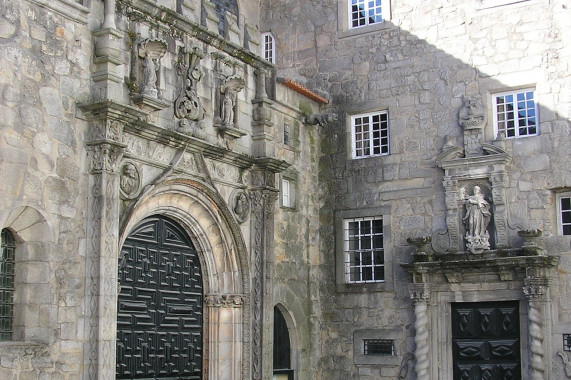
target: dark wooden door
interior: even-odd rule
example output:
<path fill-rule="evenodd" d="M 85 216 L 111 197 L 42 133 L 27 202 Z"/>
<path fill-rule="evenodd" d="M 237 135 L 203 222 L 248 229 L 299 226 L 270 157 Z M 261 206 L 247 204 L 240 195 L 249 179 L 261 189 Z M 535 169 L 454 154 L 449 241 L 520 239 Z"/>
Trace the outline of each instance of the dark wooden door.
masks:
<path fill-rule="evenodd" d="M 519 304 L 516 300 L 508 302 L 470 303 L 452 303 L 452 336 L 453 366 L 454 380 L 521 380 L 520 343 L 519 314 Z"/>
<path fill-rule="evenodd" d="M 119 261 L 119 286 L 117 328 L 117 379 L 202 379 L 202 323 L 203 291 L 200 265 L 196 251 L 186 233 L 178 224 L 164 217 L 156 216 L 147 219 L 130 234 L 123 245 Z"/>

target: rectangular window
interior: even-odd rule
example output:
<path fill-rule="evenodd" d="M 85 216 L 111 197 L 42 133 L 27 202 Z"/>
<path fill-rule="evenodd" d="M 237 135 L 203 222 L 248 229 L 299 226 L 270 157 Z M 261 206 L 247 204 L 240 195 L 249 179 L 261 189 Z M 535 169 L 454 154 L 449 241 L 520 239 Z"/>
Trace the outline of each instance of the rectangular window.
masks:
<path fill-rule="evenodd" d="M 494 111 L 494 123 L 496 136 L 500 133 L 504 133 L 506 138 L 511 138 L 534 135 L 538 135 L 538 119 L 537 104 L 535 101 L 534 90 L 528 89 L 496 94 L 493 95 Z"/>
<path fill-rule="evenodd" d="M 558 219 L 558 230 L 560 235 L 571 235 L 571 192 L 559 194 L 556 196 L 558 209 L 557 211 Z"/>
<path fill-rule="evenodd" d="M 355 219 L 349 219 L 344 221 L 345 247 L 345 273 L 347 282 L 352 283 L 382 282 L 385 280 L 384 265 L 383 224 L 382 218 L 359 218 Z"/>
<path fill-rule="evenodd" d="M 263 33 L 262 36 L 262 55 L 264 59 L 271 63 L 275 63 L 275 57 L 276 55 L 274 39 L 273 35 L 270 33 Z"/>
<path fill-rule="evenodd" d="M 394 355 L 393 340 L 389 339 L 364 339 L 364 355 Z"/>
<path fill-rule="evenodd" d="M 350 0 L 349 3 L 350 8 L 349 11 L 350 18 L 349 23 L 351 28 L 355 28 L 383 22 L 383 8 L 390 0 Z"/>
<path fill-rule="evenodd" d="M 563 334 L 563 350 L 566 351 L 571 351 L 571 334 Z"/>
<path fill-rule="evenodd" d="M 290 146 L 292 145 L 291 130 L 291 126 L 287 124 L 284 124 L 283 139 L 284 146 L 285 145 Z"/>
<path fill-rule="evenodd" d="M 388 112 L 381 112 L 357 115 L 352 116 L 351 120 L 353 143 L 353 158 L 358 158 L 383 155 L 389 154 L 389 140 L 388 117 Z"/>
<path fill-rule="evenodd" d="M 282 203 L 283 207 L 292 207 L 291 197 L 290 190 L 290 181 L 286 179 L 282 179 Z"/>

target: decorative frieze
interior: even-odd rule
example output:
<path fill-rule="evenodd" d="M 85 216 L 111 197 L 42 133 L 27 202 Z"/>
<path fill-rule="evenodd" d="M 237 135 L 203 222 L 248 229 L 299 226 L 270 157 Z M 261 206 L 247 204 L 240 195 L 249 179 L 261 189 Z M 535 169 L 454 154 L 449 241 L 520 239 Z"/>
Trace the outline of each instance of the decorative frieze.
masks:
<path fill-rule="evenodd" d="M 244 303 L 245 296 L 241 294 L 210 294 L 205 296 L 205 302 L 206 306 L 211 307 L 219 308 L 226 307 L 243 307 Z"/>

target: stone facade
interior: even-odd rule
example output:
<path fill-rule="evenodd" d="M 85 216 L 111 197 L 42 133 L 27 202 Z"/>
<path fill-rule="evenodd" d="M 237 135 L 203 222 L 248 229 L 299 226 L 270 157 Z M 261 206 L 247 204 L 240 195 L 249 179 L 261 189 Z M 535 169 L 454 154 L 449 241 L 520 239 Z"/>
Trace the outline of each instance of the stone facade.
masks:
<path fill-rule="evenodd" d="M 518 305 L 521 379 L 569 379 L 571 354 L 563 349 L 563 334 L 571 334 L 569 237 L 558 232 L 556 197 L 571 190 L 571 174 L 566 159 L 571 154 L 571 47 L 565 37 L 571 33 L 569 5 L 563 0 L 383 1 L 383 22 L 350 29 L 348 0 L 221 0 L 6 0 L 0 6 L 0 151 L 1 193 L 0 225 L 16 239 L 12 339 L 0 343 L 0 379 L 107 379 L 116 377 L 118 316 L 119 267 L 125 263 L 124 244 L 140 224 L 159 214 L 181 227 L 192 242 L 203 270 L 202 379 L 272 379 L 274 309 L 280 310 L 288 326 L 294 379 L 453 379 L 457 363 L 451 319 L 455 308 L 470 305 Z M 383 280 L 353 284 L 346 272 L 346 220 L 379 220 L 383 231 Z M 494 133 L 493 94 L 532 88 L 539 108 L 539 133 L 515 138 Z M 352 116 L 376 112 L 388 115 L 388 154 L 353 159 Z M 262 59 L 261 32 L 272 32 L 276 47 L 276 66 Z M 367 339 L 390 341 L 390 354 L 365 356 L 362 343 Z"/>
<path fill-rule="evenodd" d="M 555 218 L 557 193 L 570 190 L 571 174 L 564 158 L 570 153 L 570 104 L 569 45 L 563 36 L 569 33 L 569 8 L 564 2 L 514 1 L 384 1 L 384 23 L 349 29 L 348 1 L 312 1 L 264 2 L 262 8 L 262 29 L 271 30 L 277 41 L 277 65 L 281 73 L 331 98 L 331 110 L 339 120 L 321 129 L 321 156 L 319 161 L 320 209 L 319 295 L 321 309 L 318 378 L 353 379 L 451 379 L 453 370 L 450 327 L 451 303 L 518 300 L 522 315 L 522 378 L 564 379 L 562 334 L 570 328 L 567 316 L 569 238 L 558 233 Z M 385 284 L 347 284 L 344 277 L 342 220 L 349 217 L 382 216 L 390 219 L 390 233 L 385 228 L 385 260 L 389 260 Z M 539 135 L 514 139 L 497 139 L 494 133 L 492 94 L 527 87 L 534 87 L 540 115 Z M 491 203 L 494 241 L 486 259 L 466 251 L 463 196 L 471 195 L 474 187 L 481 186 Z M 387 110 L 389 122 L 390 154 L 370 158 L 352 159 L 351 115 Z M 355 340 L 367 338 L 381 337 L 394 339 L 395 356 L 382 361 L 363 361 Z M 521 247 L 526 245 L 518 230 L 541 229 L 544 249 L 538 262 L 521 263 Z M 539 305 L 532 302 L 523 288 L 529 283 L 549 283 Z M 408 353 L 416 353 L 415 363 L 409 361 Z M 541 325 L 528 319 L 540 317 Z"/>

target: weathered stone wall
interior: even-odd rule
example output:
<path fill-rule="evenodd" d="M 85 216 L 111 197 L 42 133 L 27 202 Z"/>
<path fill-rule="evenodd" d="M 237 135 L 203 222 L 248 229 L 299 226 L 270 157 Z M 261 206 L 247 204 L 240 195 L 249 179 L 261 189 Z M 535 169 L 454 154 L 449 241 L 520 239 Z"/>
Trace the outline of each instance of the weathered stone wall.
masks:
<path fill-rule="evenodd" d="M 16 279 L 14 340 L 21 343 L 3 342 L 0 348 L 0 378 L 52 379 L 78 378 L 82 362 L 83 318 L 82 306 L 85 241 L 86 178 L 83 139 L 86 127 L 85 122 L 75 118 L 76 103 L 89 98 L 92 45 L 85 14 L 79 11 L 77 17 L 67 17 L 27 1 L 3 1 L 1 5 L 0 38 L 0 131 L 0 171 L 3 175 L 1 190 L 0 226 L 10 229 L 19 244 L 16 253 Z"/>
<path fill-rule="evenodd" d="M 278 75 L 289 76 L 330 96 L 339 121 L 321 130 L 320 186 L 321 192 L 320 233 L 320 300 L 322 320 L 320 376 L 324 378 L 396 378 L 400 366 L 353 365 L 353 331 L 362 329 L 402 327 L 395 341 L 398 358 L 413 350 L 414 319 L 406 285 L 411 280 L 397 264 L 409 261 L 411 249 L 405 241 L 409 236 L 437 235 L 446 228 L 446 208 L 442 181 L 444 172 L 434 163 L 447 141 L 457 146 L 463 146 L 462 129 L 457 123 L 463 95 L 480 96 L 485 103 L 488 121 L 484 131 L 486 143 L 493 140 L 491 94 L 513 88 L 535 87 L 540 110 L 540 136 L 506 140 L 506 151 L 514 158 L 507 168 L 507 214 L 509 241 L 512 247 L 522 246 L 516 231 L 523 228 L 538 228 L 544 231 L 550 254 L 560 255 L 570 250 L 569 237 L 556 237 L 554 197 L 558 189 L 570 189 L 571 177 L 568 166 L 560 157 L 568 157 L 570 150 L 570 81 L 568 65 L 569 47 L 563 36 L 569 32 L 569 8 L 563 1 L 550 2 L 527 1 L 521 3 L 482 1 L 458 1 L 446 2 L 404 1 L 392 2 L 391 18 L 381 27 L 348 31 L 342 28 L 343 1 L 264 1 L 261 30 L 271 30 L 276 37 Z M 335 238 L 335 211 L 367 209 L 387 206 L 390 210 L 394 290 L 364 294 L 340 293 L 335 291 Z M 390 155 L 351 161 L 350 114 L 388 109 L 390 134 Z M 552 352 L 560 350 L 561 331 L 569 327 L 565 316 L 568 275 L 567 254 L 561 257 L 559 282 L 553 289 L 554 314 Z M 553 376 L 561 376 L 560 360 L 555 355 L 548 360 L 555 362 Z"/>

